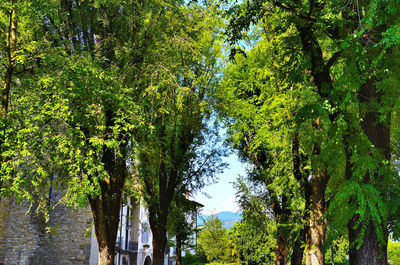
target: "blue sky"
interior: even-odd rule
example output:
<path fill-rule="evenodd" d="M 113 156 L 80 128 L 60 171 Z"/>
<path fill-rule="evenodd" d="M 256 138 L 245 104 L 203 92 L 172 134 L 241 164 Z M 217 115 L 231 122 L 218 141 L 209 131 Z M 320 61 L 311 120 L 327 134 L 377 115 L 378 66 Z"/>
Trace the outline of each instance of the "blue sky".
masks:
<path fill-rule="evenodd" d="M 218 175 L 219 180 L 216 184 L 212 184 L 205 187 L 202 191 L 209 195 L 210 199 L 201 193 L 199 193 L 194 196 L 194 200 L 204 205 L 204 208 L 202 209 L 202 213 L 207 215 L 224 211 L 228 211 L 237 212 L 239 209 L 237 204 L 235 201 L 235 194 L 236 192 L 233 186 L 232 182 L 234 182 L 239 175 L 245 176 L 245 165 L 240 162 L 235 154 L 231 154 L 231 155 L 223 160 L 230 165 L 226 168 L 223 173 Z"/>

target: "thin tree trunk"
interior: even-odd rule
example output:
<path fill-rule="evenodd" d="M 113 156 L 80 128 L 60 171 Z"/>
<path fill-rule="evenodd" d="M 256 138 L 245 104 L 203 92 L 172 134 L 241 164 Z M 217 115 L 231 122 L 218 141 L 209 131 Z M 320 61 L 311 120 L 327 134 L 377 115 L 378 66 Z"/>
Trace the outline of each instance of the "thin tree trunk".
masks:
<path fill-rule="evenodd" d="M 287 264 L 288 250 L 288 244 L 286 236 L 280 231 L 279 231 L 277 235 L 276 251 L 276 255 L 275 264 L 278 265 L 285 265 Z M 279 227 L 278 230 L 280 230 Z"/>
<path fill-rule="evenodd" d="M 293 249 L 291 257 L 291 265 L 302 265 L 303 256 L 304 252 L 303 240 L 300 239 L 296 241 L 292 248 Z M 303 230 L 299 233 L 304 234 L 304 230 Z M 301 236 L 302 237 L 305 235 Z"/>
<path fill-rule="evenodd" d="M 288 209 L 287 203 L 288 199 L 286 195 L 282 195 L 280 200 L 273 189 L 268 189 L 272 201 L 272 207 L 274 214 L 277 231 L 276 238 L 277 238 L 275 248 L 275 265 L 287 265 L 287 259 L 289 252 L 288 250 L 289 248 L 287 236 L 281 227 L 288 223 L 291 213 L 290 209 Z"/>
<path fill-rule="evenodd" d="M 286 224 L 289 220 L 290 210 L 286 207 L 288 207 L 287 202 L 288 198 L 284 195 L 282 195 L 281 202 L 278 198 L 274 193 L 274 191 L 270 189 L 269 191 L 271 198 L 274 198 L 274 202 L 272 204 L 272 208 L 274 213 L 277 230 L 277 237 L 275 249 L 275 265 L 287 265 L 288 248 L 289 248 L 286 234 L 282 230 L 282 226 Z"/>
<path fill-rule="evenodd" d="M 7 59 L 7 68 L 6 72 L 4 85 L 2 93 L 2 104 L 1 113 L 2 119 L 6 117 L 8 113 L 9 95 L 11 85 L 12 81 L 12 77 L 15 66 L 15 54 L 17 42 L 17 21 L 16 17 L 17 13 L 17 0 L 12 0 L 12 8 L 9 13 L 9 21 L 7 37 L 6 45 Z"/>
<path fill-rule="evenodd" d="M 305 209 L 303 215 L 303 220 L 307 220 L 309 215 L 307 209 L 309 209 L 310 195 L 309 187 L 308 182 L 308 174 L 302 174 L 301 170 L 302 162 L 300 156 L 300 151 L 299 134 L 296 130 L 293 139 L 292 144 L 293 174 L 296 179 L 302 186 L 305 203 Z M 292 247 L 291 265 L 302 265 L 304 250 L 305 228 L 302 228 L 299 236 L 295 242 Z"/>
<path fill-rule="evenodd" d="M 12 80 L 13 73 L 15 68 L 15 54 L 17 43 L 17 0 L 12 0 L 12 7 L 9 13 L 8 22 L 8 29 L 7 33 L 6 46 L 7 66 L 2 94 L 1 119 L 3 119 L 2 124 L 1 130 L 6 131 L 6 124 L 5 120 L 7 116 L 8 112 L 9 99 L 10 91 Z M 0 139 L 0 150 L 2 151 L 3 147 L 4 139 Z M 4 183 L 0 180 L 0 193 Z M 4 160 L 3 156 L 0 156 L 0 163 L 2 164 Z M 0 203 L 1 201 L 1 195 L 0 197 Z M 2 134 L 5 135 L 5 133 Z"/>
<path fill-rule="evenodd" d="M 177 233 L 176 238 L 176 265 L 181 265 L 182 259 L 182 239 L 179 233 L 178 235 Z"/>

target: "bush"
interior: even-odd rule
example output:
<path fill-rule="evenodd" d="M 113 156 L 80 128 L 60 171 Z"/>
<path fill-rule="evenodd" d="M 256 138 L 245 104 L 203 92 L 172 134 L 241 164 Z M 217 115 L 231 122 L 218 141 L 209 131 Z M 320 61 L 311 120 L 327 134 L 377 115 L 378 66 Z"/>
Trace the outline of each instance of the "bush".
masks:
<path fill-rule="evenodd" d="M 228 263 L 214 262 L 210 262 L 212 263 L 207 263 L 204 265 L 236 265 L 236 263 Z"/>
<path fill-rule="evenodd" d="M 388 244 L 388 263 L 392 265 L 400 265 L 400 242 L 393 242 L 389 241 Z"/>
<path fill-rule="evenodd" d="M 182 265 L 204 265 L 206 261 L 206 257 L 205 257 L 204 253 L 198 252 L 194 255 L 189 252 L 186 252 L 184 257 L 182 257 Z"/>

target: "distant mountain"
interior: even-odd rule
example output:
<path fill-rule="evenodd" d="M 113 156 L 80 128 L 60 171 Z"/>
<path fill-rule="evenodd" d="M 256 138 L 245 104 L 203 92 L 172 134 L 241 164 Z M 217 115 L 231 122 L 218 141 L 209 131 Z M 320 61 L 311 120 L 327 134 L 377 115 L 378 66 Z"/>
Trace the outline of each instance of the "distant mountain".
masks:
<path fill-rule="evenodd" d="M 242 220 L 242 214 L 241 212 L 233 213 L 235 212 L 225 211 L 223 212 L 217 213 L 216 216 L 220 219 L 222 223 L 224 228 L 229 229 L 233 226 L 234 223 L 239 221 Z M 211 216 L 207 215 L 200 214 L 198 217 L 198 226 L 200 226 L 204 225 L 204 221 L 205 221 Z"/>

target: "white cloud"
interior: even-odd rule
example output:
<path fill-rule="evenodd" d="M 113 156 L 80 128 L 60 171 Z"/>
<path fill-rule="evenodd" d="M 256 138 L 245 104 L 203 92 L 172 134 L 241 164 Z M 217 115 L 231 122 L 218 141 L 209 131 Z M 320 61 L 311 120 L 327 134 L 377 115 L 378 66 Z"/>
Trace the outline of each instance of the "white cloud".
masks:
<path fill-rule="evenodd" d="M 228 211 L 235 212 L 239 211 L 239 208 L 236 202 L 236 198 L 235 195 L 231 195 L 231 196 L 227 198 L 227 200 L 221 202 L 220 204 L 220 208 L 218 212 L 224 211 Z"/>

